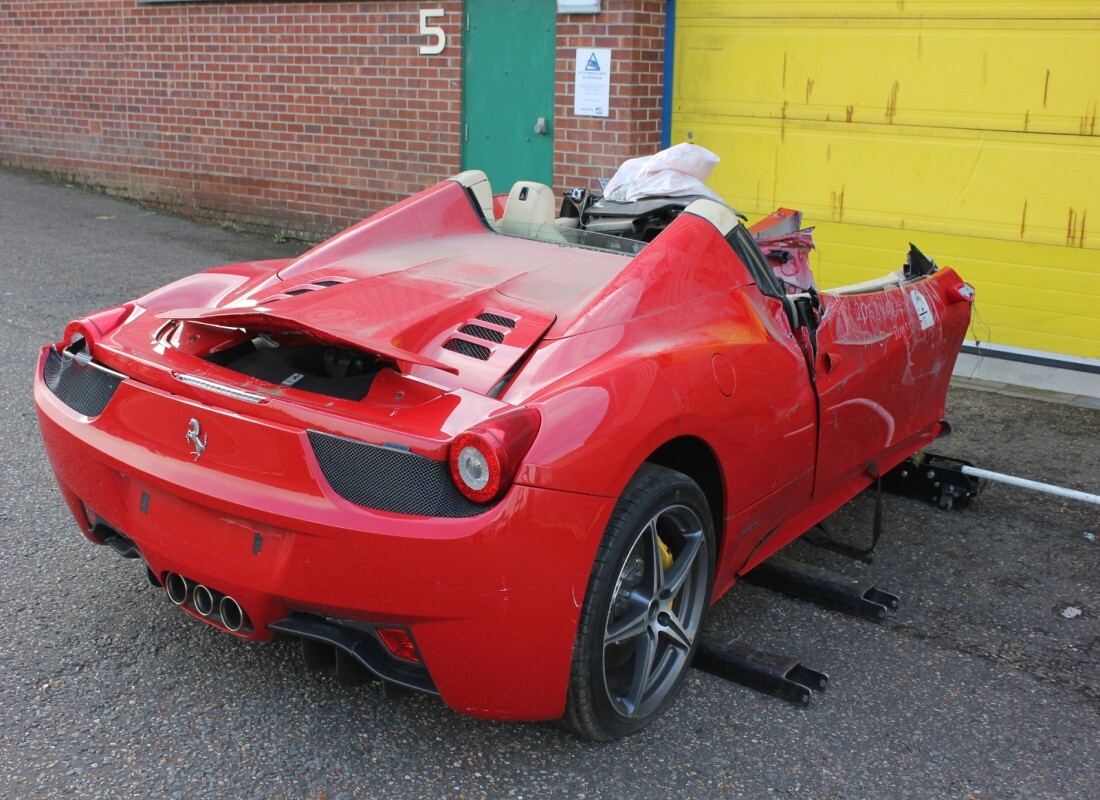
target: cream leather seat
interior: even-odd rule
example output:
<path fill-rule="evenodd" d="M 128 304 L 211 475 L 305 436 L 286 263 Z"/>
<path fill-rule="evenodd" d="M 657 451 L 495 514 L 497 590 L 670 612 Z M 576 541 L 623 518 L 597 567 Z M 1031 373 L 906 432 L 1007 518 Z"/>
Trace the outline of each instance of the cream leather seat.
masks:
<path fill-rule="evenodd" d="M 556 199 L 552 189 L 544 184 L 528 181 L 519 181 L 513 185 L 501 217 L 501 222 L 511 225 L 526 225 L 532 228 L 543 225 L 554 226 L 556 207 Z"/>

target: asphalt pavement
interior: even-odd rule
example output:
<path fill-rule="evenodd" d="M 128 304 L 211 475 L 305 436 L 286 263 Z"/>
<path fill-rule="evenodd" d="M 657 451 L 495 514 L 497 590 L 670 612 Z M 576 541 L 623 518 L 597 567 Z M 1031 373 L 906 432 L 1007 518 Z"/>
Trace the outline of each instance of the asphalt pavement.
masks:
<path fill-rule="evenodd" d="M 256 644 L 236 640 L 185 616 L 147 583 L 140 565 L 84 541 L 61 499 L 41 446 L 30 390 L 37 347 L 60 338 L 68 320 L 141 294 L 174 279 L 223 262 L 292 256 L 301 247 L 197 224 L 28 173 L 0 170 L 0 581 L 0 797 L 5 798 L 725 798 L 1098 798 L 1100 782 L 1100 510 L 1092 506 L 994 484 L 968 510 L 946 512 L 914 500 L 888 498 L 885 535 L 871 566 L 797 542 L 791 554 L 867 581 L 901 596 L 901 607 L 880 626 L 741 583 L 711 610 L 710 632 L 790 654 L 831 677 L 829 688 L 801 708 L 694 670 L 672 711 L 643 733 L 612 745 L 582 742 L 549 725 L 491 723 L 463 717 L 427 696 L 388 697 L 378 685 L 344 689 L 330 674 L 306 671 L 292 642 Z M 956 433 L 936 445 L 939 452 L 992 469 L 1095 493 L 1100 472 L 1100 409 L 954 387 L 947 406 Z M 828 522 L 833 534 L 858 542 L 870 537 L 871 501 L 861 496 Z"/>

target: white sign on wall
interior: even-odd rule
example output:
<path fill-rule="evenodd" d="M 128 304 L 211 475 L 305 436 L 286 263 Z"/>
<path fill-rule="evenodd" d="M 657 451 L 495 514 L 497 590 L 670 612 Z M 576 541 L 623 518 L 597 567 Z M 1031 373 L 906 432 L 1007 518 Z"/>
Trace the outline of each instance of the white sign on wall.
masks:
<path fill-rule="evenodd" d="M 609 108 L 611 77 L 611 50 L 598 48 L 577 48 L 576 54 L 574 115 L 589 116 L 605 117 L 609 116 Z"/>

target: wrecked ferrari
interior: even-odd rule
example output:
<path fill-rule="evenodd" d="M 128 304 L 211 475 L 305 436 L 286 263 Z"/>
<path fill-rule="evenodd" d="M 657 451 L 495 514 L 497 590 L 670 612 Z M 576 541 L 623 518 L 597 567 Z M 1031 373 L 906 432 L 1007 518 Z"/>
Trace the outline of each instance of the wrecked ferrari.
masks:
<path fill-rule="evenodd" d="M 641 730 L 672 702 L 691 664 L 708 608 L 738 579 L 940 434 L 949 376 L 969 322 L 973 292 L 958 276 L 911 249 L 902 267 L 878 280 L 826 292 L 815 289 L 806 258 L 812 243 L 796 212 L 782 210 L 748 228 L 733 210 L 713 199 L 655 198 L 619 203 L 571 192 L 561 205 L 546 186 L 524 181 L 494 198 L 483 172 L 458 175 L 367 219 L 294 260 L 231 264 L 188 277 L 123 305 L 77 320 L 38 356 L 34 391 L 44 443 L 65 500 L 85 536 L 144 563 L 149 580 L 190 616 L 242 638 L 298 637 L 309 665 L 331 665 L 346 682 L 374 678 L 437 696 L 465 714 L 504 720 L 562 720 L 579 735 L 605 741 Z"/>

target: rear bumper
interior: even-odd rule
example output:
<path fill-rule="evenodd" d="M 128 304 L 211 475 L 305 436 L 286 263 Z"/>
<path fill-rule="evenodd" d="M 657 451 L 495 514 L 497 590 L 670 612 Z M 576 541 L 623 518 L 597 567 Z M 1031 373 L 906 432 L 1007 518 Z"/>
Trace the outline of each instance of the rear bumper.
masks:
<path fill-rule="evenodd" d="M 125 379 L 100 415 L 88 418 L 67 407 L 42 381 L 47 348 L 42 350 L 35 379 L 35 399 L 44 443 L 62 492 L 83 532 L 94 541 L 89 515 L 130 538 L 158 581 L 173 571 L 236 599 L 252 622 L 251 632 L 237 633 L 253 640 L 273 637 L 267 625 L 296 613 L 407 627 L 444 702 L 467 714 L 502 719 L 550 719 L 563 713 L 575 630 L 594 555 L 615 500 L 515 485 L 502 502 L 479 515 L 465 518 L 420 517 L 368 510 L 343 500 L 327 484 L 304 431 L 221 411 Z M 185 437 L 191 419 L 200 419 L 208 443 L 197 461 Z"/>

